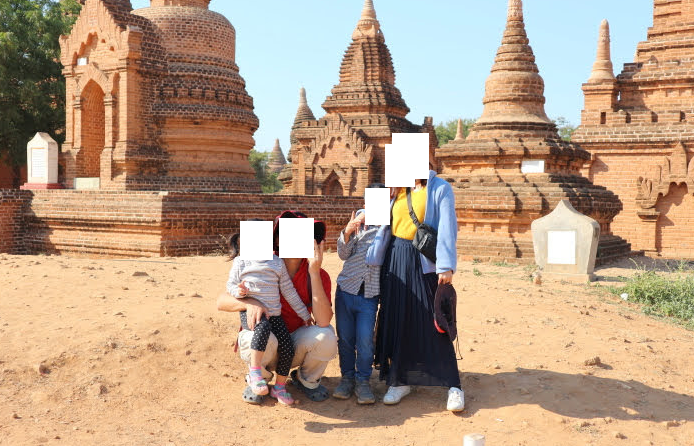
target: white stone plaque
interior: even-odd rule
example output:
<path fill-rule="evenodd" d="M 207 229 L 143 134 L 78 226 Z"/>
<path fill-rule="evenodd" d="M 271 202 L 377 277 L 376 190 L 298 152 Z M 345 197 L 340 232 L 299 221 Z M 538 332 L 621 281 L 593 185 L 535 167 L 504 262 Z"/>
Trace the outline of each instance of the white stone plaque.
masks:
<path fill-rule="evenodd" d="M 521 167 L 521 173 L 525 174 L 534 173 L 545 173 L 545 160 L 523 160 Z"/>
<path fill-rule="evenodd" d="M 547 257 L 547 264 L 564 265 L 576 265 L 576 231 L 548 231 L 547 248 L 548 252 Z"/>
<path fill-rule="evenodd" d="M 31 148 L 31 177 L 41 179 L 47 180 L 48 175 L 47 156 L 47 150 L 43 148 Z"/>
<path fill-rule="evenodd" d="M 100 188 L 100 178 L 74 178 L 74 189 L 79 190 L 91 190 Z"/>

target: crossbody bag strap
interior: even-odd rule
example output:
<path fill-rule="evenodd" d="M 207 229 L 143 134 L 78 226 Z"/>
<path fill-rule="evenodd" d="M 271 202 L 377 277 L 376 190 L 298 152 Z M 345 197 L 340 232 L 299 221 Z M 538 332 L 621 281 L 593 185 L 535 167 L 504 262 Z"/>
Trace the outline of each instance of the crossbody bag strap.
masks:
<path fill-rule="evenodd" d="M 411 194 L 411 190 L 408 186 L 408 188 L 406 188 L 407 196 L 407 202 L 409 210 L 409 213 L 412 220 L 416 227 L 418 228 L 420 227 L 420 223 L 413 208 Z"/>

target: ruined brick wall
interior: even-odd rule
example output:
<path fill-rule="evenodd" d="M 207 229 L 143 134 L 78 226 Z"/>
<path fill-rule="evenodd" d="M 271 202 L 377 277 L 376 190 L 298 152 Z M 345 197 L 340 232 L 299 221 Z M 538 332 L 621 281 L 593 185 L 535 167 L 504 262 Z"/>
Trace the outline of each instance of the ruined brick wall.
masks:
<path fill-rule="evenodd" d="M 21 254 L 25 253 L 25 226 L 23 218 L 23 213 L 27 206 L 31 196 L 30 192 L 24 191 L 0 189 L 0 253 Z"/>
<path fill-rule="evenodd" d="M 26 244 L 28 253 L 46 252 L 108 257 L 200 255 L 227 252 L 226 239 L 239 230 L 239 221 L 254 218 L 271 220 L 282 211 L 287 209 L 300 210 L 312 217 L 325 221 L 328 227 L 327 246 L 334 250 L 339 232 L 347 222 L 352 211 L 363 207 L 363 199 L 348 198 L 218 193 L 93 191 L 60 190 L 56 191 L 36 191 L 30 208 L 25 211 L 28 233 Z"/>

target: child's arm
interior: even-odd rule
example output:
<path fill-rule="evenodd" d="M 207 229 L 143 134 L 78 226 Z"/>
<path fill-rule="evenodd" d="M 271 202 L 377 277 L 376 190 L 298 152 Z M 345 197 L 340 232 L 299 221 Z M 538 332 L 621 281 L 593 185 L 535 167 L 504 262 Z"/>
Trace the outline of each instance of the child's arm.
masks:
<path fill-rule="evenodd" d="M 238 298 L 242 298 L 246 297 L 248 291 L 244 284 L 240 281 L 241 260 L 237 258 L 233 262 L 233 264 L 229 274 L 229 276 L 226 287 L 228 293 L 232 296 Z"/>
<path fill-rule="evenodd" d="M 337 243 L 337 252 L 340 259 L 344 261 L 348 259 L 352 254 L 356 243 L 357 235 L 347 236 L 345 234 L 345 230 L 343 230 L 338 238 Z M 345 238 L 348 238 L 348 241 L 345 241 Z"/>
<path fill-rule="evenodd" d="M 305 321 L 310 320 L 310 315 L 305 305 L 296 291 L 286 268 L 284 261 L 280 260 L 281 270 L 279 284 L 280 290 L 283 296 L 287 301 L 295 312 Z"/>

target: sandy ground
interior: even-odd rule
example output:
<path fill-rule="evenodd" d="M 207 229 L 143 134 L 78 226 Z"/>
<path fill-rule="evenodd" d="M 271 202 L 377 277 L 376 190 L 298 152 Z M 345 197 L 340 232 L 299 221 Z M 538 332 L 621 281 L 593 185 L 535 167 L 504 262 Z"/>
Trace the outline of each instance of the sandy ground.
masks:
<path fill-rule="evenodd" d="M 459 294 L 460 371 L 467 399 L 466 411 L 458 416 L 445 411 L 446 388 L 418 388 L 399 405 L 359 407 L 354 400 L 313 403 L 298 393 L 297 407 L 287 408 L 270 401 L 260 408 L 242 403 L 244 365 L 231 349 L 239 325 L 237 316 L 216 311 L 215 297 L 223 287 L 230 265 L 223 257 L 174 258 L 137 260 L 97 260 L 47 256 L 0 256 L 0 445 L 62 444 L 67 445 L 315 445 L 319 444 L 392 445 L 461 445 L 465 433 L 479 432 L 487 436 L 487 445 L 694 445 L 694 333 L 673 324 L 643 316 L 637 307 L 590 286 L 561 283 L 532 284 L 524 267 L 463 263 L 454 280 Z M 630 262 L 597 271 L 604 281 L 633 273 Z M 330 365 L 323 383 L 332 391 L 340 378 L 336 359 Z M 335 254 L 327 254 L 325 268 L 335 278 L 342 264 Z M 375 391 L 380 399 L 387 389 L 374 377 Z M 584 361 L 599 356 L 600 366 L 586 366 Z"/>

